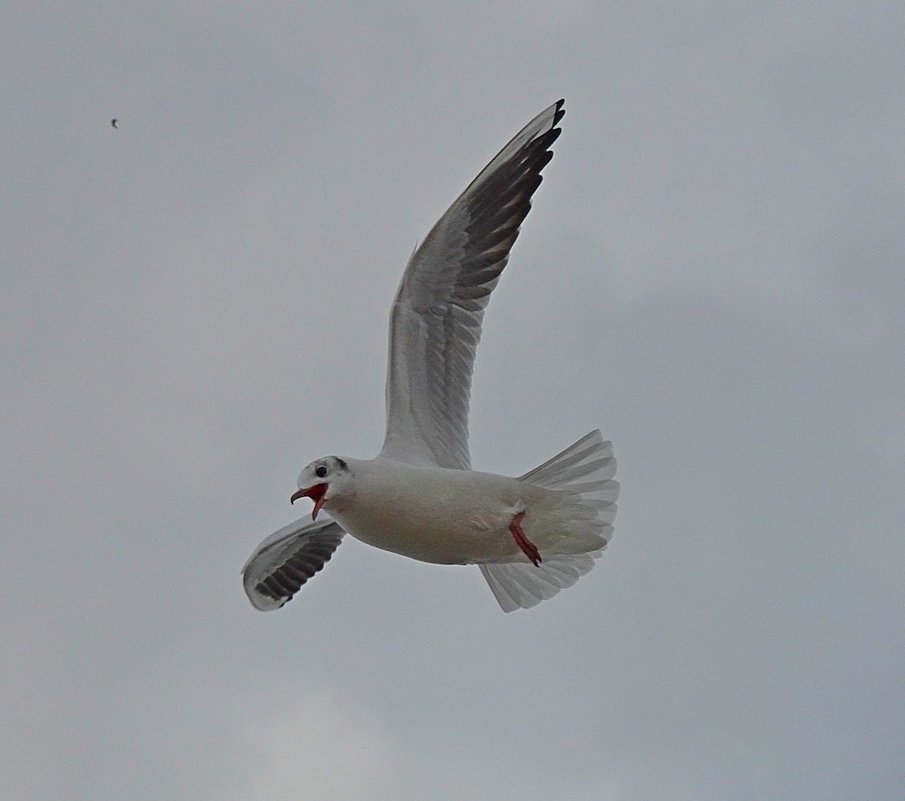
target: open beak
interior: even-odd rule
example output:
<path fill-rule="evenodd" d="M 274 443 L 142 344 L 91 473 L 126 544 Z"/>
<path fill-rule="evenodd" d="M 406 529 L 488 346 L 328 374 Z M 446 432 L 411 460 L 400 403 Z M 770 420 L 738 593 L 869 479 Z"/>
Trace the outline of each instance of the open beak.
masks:
<path fill-rule="evenodd" d="M 290 500 L 292 504 L 297 500 L 303 497 L 309 497 L 314 501 L 314 505 L 312 513 L 312 520 L 316 520 L 318 513 L 324 502 L 326 492 L 328 488 L 328 483 L 320 483 L 306 489 L 300 489 L 291 495 Z"/>

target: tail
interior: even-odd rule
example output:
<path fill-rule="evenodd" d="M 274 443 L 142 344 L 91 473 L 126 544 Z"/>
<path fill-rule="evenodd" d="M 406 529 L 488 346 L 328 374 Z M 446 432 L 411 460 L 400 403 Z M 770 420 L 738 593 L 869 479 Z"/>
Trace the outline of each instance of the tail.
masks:
<path fill-rule="evenodd" d="M 613 535 L 613 521 L 616 514 L 619 485 L 613 478 L 616 472 L 616 463 L 611 442 L 603 440 L 601 432 L 596 429 L 562 452 L 521 477 L 521 481 L 561 493 L 563 497 L 562 502 L 550 515 L 555 530 L 548 542 L 540 546 L 543 561 L 538 566 L 522 561 L 507 563 L 485 563 L 478 566 L 502 609 L 507 612 L 520 608 L 529 608 L 571 586 L 583 575 L 590 571 Z"/>

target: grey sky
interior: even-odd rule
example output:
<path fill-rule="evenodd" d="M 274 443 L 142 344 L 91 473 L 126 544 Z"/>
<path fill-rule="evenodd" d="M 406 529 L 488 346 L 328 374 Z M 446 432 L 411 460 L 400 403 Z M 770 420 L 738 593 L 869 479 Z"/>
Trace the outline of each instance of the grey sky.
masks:
<path fill-rule="evenodd" d="M 496 4 L 216 3 L 133 5 L 7 2 L 0 11 L 0 459 L 2 547 L 0 773 L 7 797 L 18 799 L 480 799 L 642 801 L 899 799 L 905 778 L 905 543 L 905 226 L 905 12 L 898 3 L 597 3 Z M 423 565 L 346 540 L 329 565 L 283 610 L 262 616 L 244 598 L 238 570 L 259 539 L 299 515 L 287 503 L 300 467 L 325 453 L 370 457 L 381 445 L 388 306 L 409 253 L 448 204 L 519 127 L 561 95 L 567 99 L 562 138 L 487 315 L 474 383 L 470 444 L 476 468 L 521 474 L 598 425 L 615 443 L 623 489 L 614 542 L 596 569 L 573 588 L 532 610 L 502 615 L 477 570 Z"/>

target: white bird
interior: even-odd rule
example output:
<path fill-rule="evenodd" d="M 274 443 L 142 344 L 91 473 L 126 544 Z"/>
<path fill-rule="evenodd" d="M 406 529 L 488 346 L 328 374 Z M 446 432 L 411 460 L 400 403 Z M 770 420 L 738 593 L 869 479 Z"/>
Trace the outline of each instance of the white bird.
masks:
<path fill-rule="evenodd" d="M 292 501 L 306 496 L 314 501 L 312 521 L 298 520 L 263 540 L 243 568 L 244 588 L 253 605 L 262 611 L 282 607 L 331 557 L 346 532 L 370 545 L 428 563 L 478 565 L 503 611 L 530 607 L 570 586 L 591 569 L 612 536 L 619 487 L 611 444 L 596 429 L 547 462 L 517 478 L 471 470 L 468 442 L 468 411 L 473 367 L 484 311 L 530 207 L 530 199 L 542 180 L 540 173 L 552 157 L 551 145 L 559 136 L 564 103 L 562 99 L 536 116 L 507 144 L 447 210 L 409 260 L 391 310 L 386 398 L 387 424 L 383 449 L 374 460 L 332 456 L 318 459 L 302 469 Z M 315 521 L 322 509 L 330 518 Z"/>

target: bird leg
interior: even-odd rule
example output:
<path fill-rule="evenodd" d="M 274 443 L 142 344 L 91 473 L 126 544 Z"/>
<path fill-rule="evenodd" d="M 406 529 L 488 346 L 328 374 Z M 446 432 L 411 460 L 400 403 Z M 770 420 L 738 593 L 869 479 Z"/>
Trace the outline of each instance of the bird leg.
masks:
<path fill-rule="evenodd" d="M 542 562 L 542 558 L 538 549 L 526 536 L 521 526 L 521 522 L 525 515 L 524 511 L 515 515 L 510 523 L 509 528 L 516 543 L 532 563 L 537 567 Z"/>

